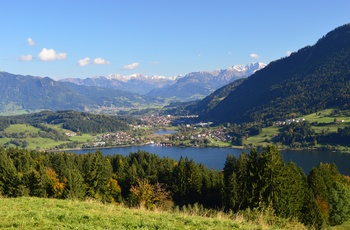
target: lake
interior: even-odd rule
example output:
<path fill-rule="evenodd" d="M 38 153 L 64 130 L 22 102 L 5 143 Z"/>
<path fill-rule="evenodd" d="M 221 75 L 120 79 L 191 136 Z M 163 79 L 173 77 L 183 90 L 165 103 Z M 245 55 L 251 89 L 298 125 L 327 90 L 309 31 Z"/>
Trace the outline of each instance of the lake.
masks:
<path fill-rule="evenodd" d="M 177 132 L 176 130 L 167 130 L 163 129 L 161 130 L 156 130 L 154 133 L 154 134 L 159 135 L 173 134 Z"/>
<path fill-rule="evenodd" d="M 201 163 L 212 169 L 221 170 L 223 169 L 227 154 L 238 156 L 243 152 L 249 153 L 249 150 L 236 149 L 232 148 L 210 148 L 188 147 L 167 147 L 151 145 L 146 145 L 142 146 L 123 147 L 99 149 L 103 154 L 108 155 L 116 154 L 127 155 L 131 152 L 136 152 L 139 150 L 145 151 L 156 154 L 161 157 L 168 157 L 174 159 L 179 160 L 181 156 L 191 159 L 198 163 Z M 312 167 L 317 166 L 320 162 L 329 163 L 335 163 L 342 174 L 350 175 L 350 154 L 330 151 L 302 150 L 283 150 L 281 153 L 285 162 L 293 161 L 304 170 L 307 175 L 312 168 Z M 82 154 L 96 151 L 94 150 L 74 150 L 73 153 Z"/>

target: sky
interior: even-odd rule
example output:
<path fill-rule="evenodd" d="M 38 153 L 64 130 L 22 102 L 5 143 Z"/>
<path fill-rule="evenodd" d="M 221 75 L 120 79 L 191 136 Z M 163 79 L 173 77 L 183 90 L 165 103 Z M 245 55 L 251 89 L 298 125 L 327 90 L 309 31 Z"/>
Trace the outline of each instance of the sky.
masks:
<path fill-rule="evenodd" d="M 350 22 L 350 0 L 295 0 L 291 1 L 261 0 L 121 0 L 61 0 L 57 1 L 39 0 L 24 1 L 20 0 L 0 0 L 0 7 L 0 71 L 16 74 L 49 77 L 56 80 L 66 78 L 84 78 L 114 74 L 129 75 L 138 73 L 150 76 L 154 75 L 170 77 L 197 71 L 208 71 L 227 68 L 234 65 L 245 65 L 252 62 L 262 62 L 267 63 L 289 55 L 290 53 L 306 46 L 315 44 L 320 38 L 335 28 Z"/>

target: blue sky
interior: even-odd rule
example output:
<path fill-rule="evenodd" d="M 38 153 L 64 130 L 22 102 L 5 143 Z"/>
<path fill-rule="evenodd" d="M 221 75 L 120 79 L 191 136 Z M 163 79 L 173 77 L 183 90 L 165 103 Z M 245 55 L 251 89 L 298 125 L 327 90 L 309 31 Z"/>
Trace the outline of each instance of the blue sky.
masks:
<path fill-rule="evenodd" d="M 350 22 L 350 0 L 297 0 L 291 1 L 261 0 L 199 0 L 102 0 L 96 1 L 62 0 L 58 1 L 36 0 L 29 1 L 17 0 L 1 0 L 0 5 L 1 14 L 0 21 L 1 34 L 0 39 L 0 70 L 17 74 L 50 77 L 54 79 L 73 77 L 82 78 L 112 74 L 128 75 L 136 73 L 166 76 L 184 75 L 190 72 L 205 70 L 223 69 L 238 64 L 245 64 L 258 61 L 267 63 L 285 56 L 290 52 L 315 43 L 324 35 L 337 27 Z"/>

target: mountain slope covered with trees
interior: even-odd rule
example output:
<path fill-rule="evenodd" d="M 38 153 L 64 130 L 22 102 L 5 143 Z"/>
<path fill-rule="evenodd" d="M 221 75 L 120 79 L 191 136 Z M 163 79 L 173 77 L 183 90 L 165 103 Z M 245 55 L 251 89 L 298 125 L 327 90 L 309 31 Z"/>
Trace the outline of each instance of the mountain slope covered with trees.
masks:
<path fill-rule="evenodd" d="M 232 122 L 236 123 L 241 122 L 275 120 L 279 120 L 311 113 L 320 110 L 328 108 L 349 109 L 350 103 L 350 24 L 346 24 L 333 30 L 319 40 L 315 45 L 305 47 L 293 53 L 288 57 L 272 62 L 268 66 L 252 75 L 212 109 L 207 112 L 196 111 L 200 114 L 201 119 L 205 119 L 220 122 Z"/>
<path fill-rule="evenodd" d="M 24 110 L 28 112 L 47 109 L 52 110 L 68 110 L 83 111 L 96 108 L 107 107 L 130 107 L 145 106 L 153 102 L 157 103 L 157 101 L 149 97 L 142 96 L 132 93 L 105 88 L 82 86 L 67 82 L 59 82 L 47 77 L 43 78 L 39 77 L 18 75 L 4 72 L 0 72 L 0 112 L 14 113 L 19 110 Z"/>

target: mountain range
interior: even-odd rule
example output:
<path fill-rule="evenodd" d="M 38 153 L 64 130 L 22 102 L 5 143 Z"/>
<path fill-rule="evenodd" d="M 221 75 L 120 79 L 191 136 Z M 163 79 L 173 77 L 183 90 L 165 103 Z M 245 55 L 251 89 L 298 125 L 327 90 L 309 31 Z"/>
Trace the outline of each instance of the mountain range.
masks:
<path fill-rule="evenodd" d="M 248 77 L 255 72 L 264 68 L 266 64 L 259 62 L 255 63 L 251 63 L 245 66 L 241 65 L 235 65 L 229 68 L 225 69 L 220 69 L 212 71 L 207 71 L 193 72 L 188 74 L 181 78 L 177 78 L 175 83 L 169 86 L 160 88 L 154 89 L 145 95 L 153 97 L 158 97 L 165 98 L 182 101 L 189 101 L 201 99 L 213 92 L 217 89 L 229 83 L 239 79 Z"/>
<path fill-rule="evenodd" d="M 84 111 L 99 108 L 108 107 L 131 108 L 142 106 L 146 106 L 150 103 L 157 103 L 158 101 L 133 93 L 111 89 L 98 87 L 80 86 L 72 83 L 55 81 L 52 79 L 47 77 L 43 78 L 39 77 L 18 75 L 5 72 L 0 72 L 0 111 L 2 112 L 13 113 L 19 110 L 25 110 L 28 112 L 47 109 L 56 111 L 57 110 L 69 110 Z"/>
<path fill-rule="evenodd" d="M 111 75 L 107 77 L 98 77 L 83 79 L 74 78 L 55 81 L 48 77 L 25 76 L 13 74 L 5 72 L 0 72 L 0 112 L 13 113 L 19 110 L 25 110 L 28 112 L 46 109 L 55 110 L 99 111 L 110 108 L 119 109 L 143 108 L 153 105 L 164 105 L 165 101 L 171 99 L 180 101 L 184 98 L 204 97 L 225 83 L 235 79 L 244 77 L 253 72 L 265 66 L 265 64 L 259 63 L 255 63 L 245 66 L 234 66 L 225 70 L 218 70 L 210 72 L 201 72 L 191 73 L 183 77 L 180 76 L 171 78 L 167 78 L 159 76 L 147 76 L 139 74 L 129 75 L 131 76 Z M 192 82 L 197 82 L 196 90 L 193 90 Z M 156 89 L 165 89 L 165 93 L 154 91 Z M 174 95 L 169 95 L 170 90 L 174 90 Z M 192 93 L 182 93 L 182 91 L 187 91 Z M 182 90 L 177 90 L 180 86 Z"/>
<path fill-rule="evenodd" d="M 141 94 L 142 95 L 147 93 L 153 89 L 158 88 L 165 87 L 175 83 L 176 77 L 171 78 L 167 78 L 162 76 L 149 76 L 140 74 L 136 74 L 125 76 L 118 74 L 111 74 L 107 76 L 98 76 L 90 78 L 83 79 L 79 78 L 69 78 L 60 80 L 60 82 L 68 82 L 73 83 L 77 85 L 90 86 L 94 86 L 103 88 L 107 88 L 125 91 L 135 93 Z"/>
<path fill-rule="evenodd" d="M 244 65 L 235 65 L 226 69 L 220 69 L 212 71 L 205 71 L 193 72 L 183 76 L 177 76 L 169 78 L 161 76 L 150 76 L 139 74 L 135 74 L 127 76 L 123 76 L 118 74 L 111 74 L 107 77 L 99 76 L 84 79 L 74 78 L 62 79 L 61 82 L 70 82 L 78 85 L 102 87 L 131 92 L 149 96 L 150 97 L 155 97 L 183 101 L 194 100 L 203 98 L 222 86 L 227 84 L 237 79 L 247 77 L 266 66 L 266 64 L 259 62 Z"/>

